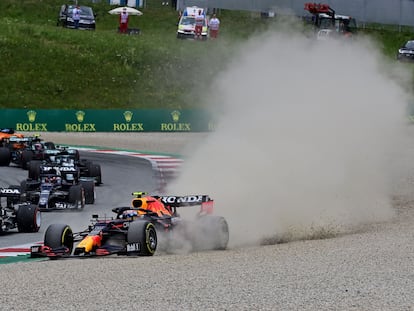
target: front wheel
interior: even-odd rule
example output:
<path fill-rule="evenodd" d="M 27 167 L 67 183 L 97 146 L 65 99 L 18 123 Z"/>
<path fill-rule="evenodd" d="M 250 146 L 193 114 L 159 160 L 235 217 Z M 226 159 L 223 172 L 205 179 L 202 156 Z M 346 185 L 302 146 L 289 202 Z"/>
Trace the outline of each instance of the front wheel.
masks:
<path fill-rule="evenodd" d="M 73 234 L 72 230 L 68 225 L 64 224 L 50 224 L 45 233 L 44 240 L 44 245 L 54 249 L 65 247 L 69 249 L 69 253 L 72 253 L 73 247 Z"/>
<path fill-rule="evenodd" d="M 127 236 L 127 251 L 128 255 L 153 256 L 156 250 L 157 246 L 157 235 L 156 230 L 154 226 L 151 222 L 140 220 L 142 221 L 132 221 L 129 225 Z"/>

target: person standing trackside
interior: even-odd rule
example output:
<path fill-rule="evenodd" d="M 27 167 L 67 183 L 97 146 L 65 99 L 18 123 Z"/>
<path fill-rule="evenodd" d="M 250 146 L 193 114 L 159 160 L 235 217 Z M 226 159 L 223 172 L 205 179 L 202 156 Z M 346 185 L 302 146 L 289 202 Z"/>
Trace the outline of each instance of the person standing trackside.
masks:
<path fill-rule="evenodd" d="M 210 38 L 212 38 L 216 39 L 218 34 L 220 23 L 219 19 L 216 16 L 216 14 L 213 14 L 213 15 L 209 22 L 210 34 Z"/>
<path fill-rule="evenodd" d="M 127 33 L 128 29 L 128 24 L 129 16 L 127 10 L 126 12 L 126 8 L 125 7 L 120 15 L 119 20 L 120 23 L 119 28 L 120 33 Z"/>
<path fill-rule="evenodd" d="M 202 30 L 204 22 L 204 15 L 203 15 L 201 10 L 198 10 L 198 12 L 196 16 L 195 17 L 195 39 L 201 39 L 202 37 Z"/>
<path fill-rule="evenodd" d="M 78 5 L 73 9 L 72 13 L 72 17 L 74 22 L 74 28 L 77 29 L 79 28 L 79 24 L 81 11 L 79 6 Z"/>

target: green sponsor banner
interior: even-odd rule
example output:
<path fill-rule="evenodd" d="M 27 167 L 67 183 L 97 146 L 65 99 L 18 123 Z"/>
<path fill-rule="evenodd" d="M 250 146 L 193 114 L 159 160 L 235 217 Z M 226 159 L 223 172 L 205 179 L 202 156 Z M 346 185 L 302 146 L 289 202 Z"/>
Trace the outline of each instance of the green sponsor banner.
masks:
<path fill-rule="evenodd" d="M 168 110 L 164 109 L 154 110 L 80 110 L 57 110 L 41 109 L 37 110 L 17 109 L 2 109 L 0 112 L 0 128 L 12 128 L 17 131 L 40 132 L 46 131 L 55 132 L 205 132 L 214 130 L 214 123 L 210 112 L 203 110 Z"/>

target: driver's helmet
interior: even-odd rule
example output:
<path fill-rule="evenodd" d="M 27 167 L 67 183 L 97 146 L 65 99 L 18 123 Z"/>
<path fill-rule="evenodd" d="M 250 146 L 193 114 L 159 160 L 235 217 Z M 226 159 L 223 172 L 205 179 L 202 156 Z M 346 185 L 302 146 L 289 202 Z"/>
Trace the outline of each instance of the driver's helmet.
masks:
<path fill-rule="evenodd" d="M 42 150 L 42 145 L 40 143 L 36 143 L 35 145 L 34 143 L 34 150 L 38 151 Z"/>
<path fill-rule="evenodd" d="M 62 179 L 58 176 L 54 176 L 50 178 L 50 182 L 55 184 L 59 184 L 61 180 Z"/>
<path fill-rule="evenodd" d="M 135 210 L 127 210 L 123 211 L 120 217 L 122 219 L 127 219 L 131 220 L 135 218 L 133 217 L 138 217 L 139 215 L 137 211 Z"/>

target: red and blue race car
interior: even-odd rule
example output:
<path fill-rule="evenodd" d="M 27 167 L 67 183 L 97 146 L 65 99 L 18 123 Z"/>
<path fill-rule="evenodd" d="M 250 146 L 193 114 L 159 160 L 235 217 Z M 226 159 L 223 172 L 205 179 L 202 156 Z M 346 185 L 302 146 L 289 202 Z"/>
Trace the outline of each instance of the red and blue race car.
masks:
<path fill-rule="evenodd" d="M 191 245 L 193 250 L 222 250 L 227 248 L 229 237 L 229 230 L 227 222 L 223 217 L 212 215 L 214 201 L 207 195 L 169 196 L 152 196 L 142 192 L 135 192 L 130 207 L 117 207 L 112 210 L 117 216 L 109 218 L 93 215 L 91 223 L 85 231 L 73 233 L 71 227 L 65 224 L 53 224 L 48 227 L 45 233 L 43 245 L 35 245 L 31 247 L 31 257 L 47 257 L 54 259 L 69 257 L 102 256 L 114 254 L 132 256 L 151 256 L 155 254 L 160 240 L 167 251 L 173 247 L 178 247 L 180 242 Z M 182 219 L 176 209 L 184 206 L 201 206 L 194 220 L 190 221 Z"/>

